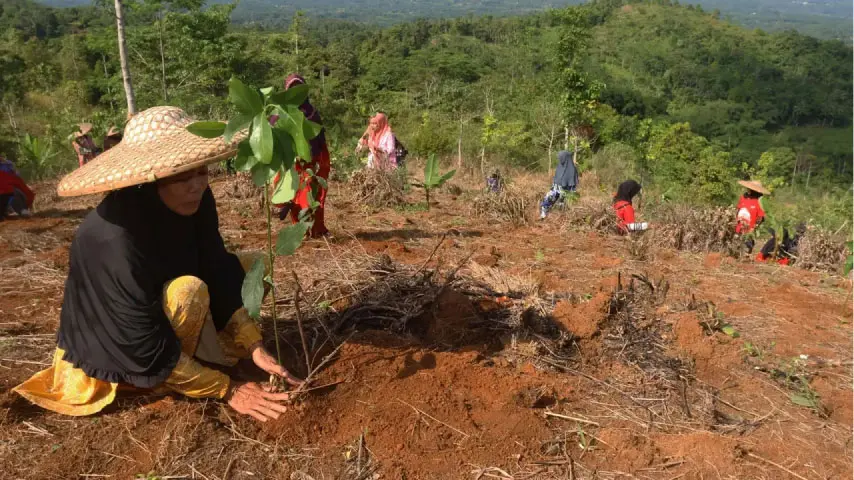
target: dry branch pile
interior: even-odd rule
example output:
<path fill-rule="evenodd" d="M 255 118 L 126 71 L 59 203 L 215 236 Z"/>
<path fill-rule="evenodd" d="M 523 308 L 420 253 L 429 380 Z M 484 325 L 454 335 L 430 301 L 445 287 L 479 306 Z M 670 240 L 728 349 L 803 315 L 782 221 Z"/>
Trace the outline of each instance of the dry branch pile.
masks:
<path fill-rule="evenodd" d="M 686 205 L 670 204 L 650 205 L 649 216 L 655 222 L 654 231 L 656 242 L 659 246 L 695 252 L 713 251 L 718 252 L 734 252 L 734 245 L 738 243 L 735 235 L 734 213 L 731 208 L 721 207 L 694 207 Z"/>
<path fill-rule="evenodd" d="M 739 244 L 734 231 L 734 219 L 732 210 L 722 207 L 714 207 L 700 208 L 675 204 L 657 204 L 638 212 L 638 221 L 650 221 L 655 224 L 645 235 L 645 239 L 660 247 L 670 248 L 695 252 L 714 251 L 733 253 L 737 250 Z M 611 202 L 604 199 L 585 199 L 568 209 L 567 216 L 569 225 L 578 228 L 587 228 L 604 233 L 613 233 L 617 231 L 617 220 Z"/>
<path fill-rule="evenodd" d="M 567 209 L 566 216 L 569 226 L 574 228 L 589 229 L 604 233 L 615 233 L 618 231 L 617 226 L 617 219 L 610 201 L 598 198 L 588 198 L 582 197 L 580 201 L 576 203 Z"/>
<path fill-rule="evenodd" d="M 845 261 L 848 254 L 846 248 L 844 239 L 829 232 L 816 230 L 808 230 L 800 240 L 798 244 L 795 264 L 804 269 L 828 271 L 832 272 L 838 271 Z"/>
<path fill-rule="evenodd" d="M 635 365 L 655 379 L 671 383 L 691 374 L 690 369 L 679 360 L 669 355 L 666 350 L 664 337 L 666 325 L 657 318 L 654 312 L 655 307 L 664 303 L 670 284 L 663 280 L 654 282 L 641 275 L 632 275 L 628 285 L 622 285 L 622 281 L 618 278 L 618 285 L 611 297 L 608 308 L 608 316 L 600 326 L 603 332 L 603 340 L 608 348 L 627 363 Z"/>
<path fill-rule="evenodd" d="M 346 192 L 353 204 L 360 205 L 367 205 L 377 208 L 387 208 L 401 205 L 406 202 L 405 195 L 406 179 L 404 170 L 387 171 L 367 168 L 354 172 L 347 183 Z"/>
<path fill-rule="evenodd" d="M 423 343 L 442 348 L 457 348 L 465 345 L 490 344 L 499 349 L 509 346 L 507 357 L 511 360 L 527 361 L 547 359 L 541 365 L 568 364 L 572 335 L 558 326 L 551 317 L 554 301 L 540 297 L 540 284 L 532 280 L 508 275 L 498 270 L 474 264 L 458 267 L 447 271 L 419 268 L 393 262 L 386 254 L 376 257 L 361 255 L 357 263 L 350 259 L 346 260 L 345 273 L 338 276 L 337 284 L 325 280 L 325 292 L 350 292 L 333 300 L 334 308 L 320 309 L 315 308 L 303 313 L 312 336 L 326 336 L 326 330 L 336 337 L 343 336 L 347 331 L 382 330 L 397 334 L 409 335 Z M 288 330 L 293 330 L 297 325 L 288 325 Z M 295 334 L 283 332 L 286 337 Z"/>
<path fill-rule="evenodd" d="M 524 191 L 513 185 L 506 185 L 500 192 L 496 193 L 491 192 L 483 193 L 474 198 L 472 205 L 472 214 L 477 217 L 486 218 L 500 222 L 507 222 L 515 224 L 523 224 L 527 222 L 528 212 L 532 211 L 538 202 L 538 197 L 531 193 Z"/>

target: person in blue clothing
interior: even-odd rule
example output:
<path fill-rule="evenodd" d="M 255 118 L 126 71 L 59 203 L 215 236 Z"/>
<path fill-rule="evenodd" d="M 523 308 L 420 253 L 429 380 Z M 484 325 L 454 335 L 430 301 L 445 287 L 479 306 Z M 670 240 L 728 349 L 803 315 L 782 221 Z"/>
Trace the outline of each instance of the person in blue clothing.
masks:
<path fill-rule="evenodd" d="M 579 180 L 579 176 L 574 152 L 563 150 L 557 153 L 558 159 L 558 164 L 555 173 L 552 187 L 546 194 L 541 204 L 540 215 L 540 220 L 545 219 L 549 212 L 555 205 L 564 203 L 568 193 L 577 191 Z"/>

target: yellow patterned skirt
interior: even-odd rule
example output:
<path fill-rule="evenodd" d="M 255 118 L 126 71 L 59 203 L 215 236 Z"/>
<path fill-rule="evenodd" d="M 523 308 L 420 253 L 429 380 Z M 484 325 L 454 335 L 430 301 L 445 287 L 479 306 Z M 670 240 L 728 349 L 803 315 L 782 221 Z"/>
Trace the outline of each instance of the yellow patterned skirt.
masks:
<path fill-rule="evenodd" d="M 245 316 L 245 309 L 240 309 L 221 332 L 216 332 L 210 315 L 209 306 L 210 299 L 207 287 L 200 279 L 192 276 L 183 276 L 165 283 L 163 293 L 163 308 L 180 342 L 183 353 L 210 362 L 228 366 L 233 365 L 241 358 L 246 358 L 251 354 L 246 347 L 260 340 L 260 333 L 248 317 L 238 320 L 234 319 L 239 315 Z M 94 414 L 113 402 L 118 391 L 142 391 L 132 386 L 109 382 L 89 377 L 81 370 L 63 359 L 65 351 L 58 347 L 54 354 L 52 366 L 35 374 L 13 390 L 31 402 L 43 408 L 66 415 L 79 416 Z M 202 375 L 224 375 L 217 371 L 200 367 L 196 362 L 179 362 L 174 370 L 185 369 L 173 373 L 184 379 L 196 380 Z M 237 254 L 244 269 L 248 270 L 256 260 L 263 257 L 258 253 Z M 202 397 L 211 392 L 196 392 L 185 390 L 180 392 L 192 397 Z M 171 389 L 161 386 L 147 393 L 167 393 Z"/>

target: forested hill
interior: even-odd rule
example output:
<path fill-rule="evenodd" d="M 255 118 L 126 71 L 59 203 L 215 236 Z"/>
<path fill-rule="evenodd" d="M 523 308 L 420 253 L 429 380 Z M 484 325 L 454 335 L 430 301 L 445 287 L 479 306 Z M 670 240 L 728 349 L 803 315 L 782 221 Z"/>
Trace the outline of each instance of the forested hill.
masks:
<path fill-rule="evenodd" d="M 354 159 L 349 156 L 369 114 L 381 108 L 390 114 L 393 126 L 413 155 L 439 154 L 474 167 L 511 165 L 529 169 L 546 168 L 562 138 L 565 123 L 590 123 L 596 134 L 579 144 L 583 168 L 595 168 L 609 183 L 618 177 L 635 176 L 663 198 L 700 203 L 730 204 L 736 194 L 735 179 L 757 177 L 778 189 L 775 196 L 798 216 L 814 216 L 837 228 L 851 218 L 852 132 L 852 49 L 839 41 L 822 41 L 790 31 L 771 33 L 744 29 L 692 6 L 600 0 L 587 4 L 517 17 L 478 17 L 410 22 L 384 28 L 306 16 L 284 31 L 232 25 L 233 5 L 174 11 L 164 2 L 143 3 L 127 11 L 127 40 L 139 107 L 175 104 L 202 118 L 227 118 L 226 83 L 233 74 L 254 86 L 279 85 L 286 72 L 300 70 L 311 82 L 313 100 L 323 114 L 337 171 L 344 172 Z M 28 0 L 7 0 L 0 5 L 0 109 L 0 151 L 16 157 L 29 175 L 51 175 L 74 164 L 66 139 L 78 121 L 93 122 L 98 133 L 125 120 L 124 97 L 111 12 L 87 7 L 70 10 L 35 6 Z M 34 151 L 24 134 L 37 135 L 41 142 Z"/>
<path fill-rule="evenodd" d="M 526 14 L 583 2 L 583 0 L 241 0 L 232 17 L 235 23 L 259 25 L 269 28 L 287 27 L 296 11 L 301 11 L 310 16 L 353 21 L 385 26 L 422 18 L 448 18 L 472 15 L 485 15 L 502 16 Z M 844 0 L 805 1 L 757 0 L 693 0 L 687 3 L 700 5 L 708 11 L 719 10 L 723 16 L 745 26 L 773 31 L 793 28 L 803 33 L 825 39 L 839 39 L 851 44 L 851 30 L 852 14 L 850 1 Z M 64 7 L 89 5 L 93 0 L 40 0 L 43 4 Z M 230 3 L 230 0 L 213 0 L 214 3 Z"/>

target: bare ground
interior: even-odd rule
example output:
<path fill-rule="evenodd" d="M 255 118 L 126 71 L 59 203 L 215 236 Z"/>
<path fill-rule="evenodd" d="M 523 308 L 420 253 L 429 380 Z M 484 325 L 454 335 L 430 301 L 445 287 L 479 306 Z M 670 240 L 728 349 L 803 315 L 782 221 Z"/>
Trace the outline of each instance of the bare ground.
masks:
<path fill-rule="evenodd" d="M 99 416 L 68 418 L 32 407 L 8 390 L 50 362 L 73 231 L 98 198 L 71 201 L 54 198 L 50 185 L 41 185 L 37 217 L 0 223 L 0 411 L 0 478 L 51 479 L 85 478 L 310 479 L 336 478 L 671 479 L 763 478 L 846 479 L 852 476 L 852 373 L 851 284 L 841 277 L 791 268 L 743 263 L 715 254 L 688 254 L 652 247 L 639 261 L 625 239 L 567 229 L 559 213 L 545 222 L 514 225 L 475 218 L 469 208 L 471 196 L 440 194 L 430 213 L 410 208 L 372 210 L 335 193 L 344 186 L 333 183 L 328 216 L 334 239 L 307 242 L 294 257 L 277 259 L 279 311 L 285 315 L 281 344 L 286 365 L 304 376 L 307 371 L 294 320 L 292 269 L 299 274 L 313 367 L 340 345 L 315 378 L 315 385 L 334 384 L 311 392 L 278 421 L 263 425 L 238 416 L 218 402 L 166 397 L 123 397 Z M 254 196 L 238 194 L 233 179 L 214 180 L 224 238 L 234 250 L 262 249 L 267 234 Z M 271 325 L 265 322 L 265 335 L 273 349 Z"/>

